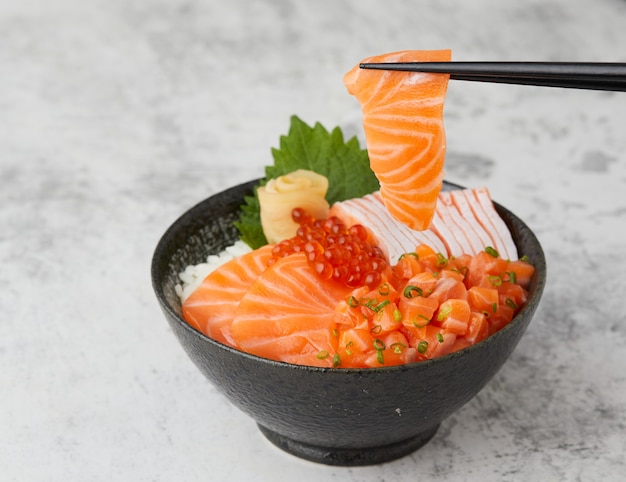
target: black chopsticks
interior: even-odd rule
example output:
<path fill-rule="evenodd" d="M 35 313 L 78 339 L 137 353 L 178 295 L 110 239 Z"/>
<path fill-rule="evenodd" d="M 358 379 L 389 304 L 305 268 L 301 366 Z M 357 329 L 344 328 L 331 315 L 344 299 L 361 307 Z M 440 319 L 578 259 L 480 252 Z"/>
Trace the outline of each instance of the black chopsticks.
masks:
<path fill-rule="evenodd" d="M 361 63 L 359 68 L 366 69 L 418 72 L 443 73 L 450 74 L 450 79 L 459 80 L 554 87 L 614 91 L 626 91 L 626 63 L 537 62 L 402 62 L 398 63 Z"/>

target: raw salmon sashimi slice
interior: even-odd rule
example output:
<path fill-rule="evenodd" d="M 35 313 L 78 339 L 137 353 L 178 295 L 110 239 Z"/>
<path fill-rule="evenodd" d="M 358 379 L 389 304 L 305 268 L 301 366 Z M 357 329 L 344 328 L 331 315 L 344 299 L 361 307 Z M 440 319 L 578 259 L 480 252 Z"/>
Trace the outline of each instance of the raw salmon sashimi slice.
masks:
<path fill-rule="evenodd" d="M 518 260 L 517 249 L 507 226 L 497 212 L 486 188 L 480 188 L 443 191 L 437 197 L 436 208 L 430 228 L 423 230 L 415 230 L 393 218 L 384 206 L 381 194 L 377 192 L 361 197 L 334 203 L 329 212 L 329 216 L 336 216 L 347 225 L 360 224 L 367 228 L 375 243 L 381 248 L 391 264 L 396 264 L 403 254 L 414 251 L 417 245 L 426 245 L 433 249 L 434 253 L 440 253 L 447 257 L 457 257 L 463 255 L 476 255 L 489 246 L 494 247 L 504 259 Z"/>
<path fill-rule="evenodd" d="M 466 194 L 473 194 L 478 201 L 477 205 L 471 204 L 472 206 L 476 206 L 477 212 L 476 217 L 486 226 L 490 226 L 489 230 L 493 233 L 496 238 L 495 244 L 502 258 L 513 260 L 518 260 L 518 254 L 517 249 L 510 232 L 504 222 L 497 213 L 491 199 L 488 189 L 485 187 L 479 187 Z M 478 206 L 480 206 L 480 214 L 478 214 Z"/>
<path fill-rule="evenodd" d="M 498 214 L 491 199 L 489 191 L 486 187 L 479 187 L 471 190 L 458 190 L 450 192 L 452 201 L 457 207 L 463 216 L 474 220 L 473 225 L 477 231 L 481 229 L 488 234 L 492 242 L 491 246 L 497 250 L 502 258 L 512 260 L 518 260 L 518 252 L 514 241 L 508 228 L 502 219 Z"/>
<path fill-rule="evenodd" d="M 231 324 L 237 307 L 242 297 L 257 278 L 267 267 L 267 262 L 272 256 L 273 245 L 265 245 L 265 246 L 232 259 L 211 272 L 183 303 L 182 307 L 183 317 L 195 328 L 210 337 L 222 343 L 235 347 L 237 347 L 231 335 Z"/>
<path fill-rule="evenodd" d="M 437 252 L 448 254 L 445 244 L 438 235 L 429 230 L 420 231 L 414 230 L 392 217 L 386 208 L 379 191 L 360 198 L 356 198 L 334 203 L 329 212 L 329 216 L 335 215 L 347 225 L 360 224 L 367 228 L 371 235 L 387 257 L 390 263 L 395 264 L 402 255 L 408 252 L 412 252 L 417 244 L 425 244 L 433 248 Z"/>
<path fill-rule="evenodd" d="M 462 233 L 460 233 L 456 230 L 451 217 L 444 216 L 440 209 L 436 208 L 431 223 L 431 229 L 441 238 L 445 245 L 449 256 L 458 256 L 470 252 L 470 247 L 464 238 Z"/>
<path fill-rule="evenodd" d="M 456 257 L 465 254 L 472 254 L 477 253 L 490 245 L 491 241 L 488 235 L 484 232 L 484 242 L 476 231 L 480 228 L 482 231 L 482 226 L 474 222 L 463 217 L 452 201 L 451 195 L 449 191 L 442 191 L 439 195 L 436 210 L 437 214 L 441 217 L 443 221 L 451 230 L 455 238 L 459 240 L 460 250 L 455 252 L 449 250 L 449 254 Z M 432 227 L 436 230 L 436 224 Z"/>
<path fill-rule="evenodd" d="M 427 229 L 434 214 L 437 196 L 442 187 L 445 152 L 445 132 L 443 122 L 443 108 L 449 78 L 448 74 L 415 73 L 360 69 L 358 64 L 343 77 L 349 93 L 355 96 L 361 105 L 366 143 L 372 169 L 381 183 L 380 191 L 387 207 L 392 216 L 413 229 L 422 230 Z M 450 61 L 451 50 L 421 51 L 412 50 L 391 53 L 367 58 L 361 62 L 409 62 Z"/>
<path fill-rule="evenodd" d="M 247 352 L 266 358 L 295 364 L 327 367 L 333 365 L 333 356 L 337 349 L 336 320 L 338 315 L 335 309 L 340 301 L 347 297 L 353 289 L 343 284 L 328 280 L 322 280 L 309 265 L 304 254 L 297 253 L 281 258 L 261 274 L 250 287 L 239 303 L 231 327 L 233 337 L 238 347 Z"/>

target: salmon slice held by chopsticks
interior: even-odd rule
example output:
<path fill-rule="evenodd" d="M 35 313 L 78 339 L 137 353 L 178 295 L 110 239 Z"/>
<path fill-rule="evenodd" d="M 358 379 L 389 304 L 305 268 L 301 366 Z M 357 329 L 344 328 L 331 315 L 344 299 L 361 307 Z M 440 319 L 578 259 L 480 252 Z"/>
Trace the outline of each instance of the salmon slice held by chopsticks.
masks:
<path fill-rule="evenodd" d="M 344 76 L 344 82 L 348 90 L 361 104 L 366 143 L 372 169 L 380 182 L 380 191 L 386 207 L 394 218 L 415 230 L 423 230 L 428 228 L 434 215 L 438 195 L 442 187 L 444 162 L 446 146 L 443 119 L 443 109 L 449 78 L 448 74 L 415 73 L 360 69 L 358 64 Z M 366 58 L 362 63 L 449 61 L 451 57 L 451 50 L 430 51 L 403 51 Z"/>

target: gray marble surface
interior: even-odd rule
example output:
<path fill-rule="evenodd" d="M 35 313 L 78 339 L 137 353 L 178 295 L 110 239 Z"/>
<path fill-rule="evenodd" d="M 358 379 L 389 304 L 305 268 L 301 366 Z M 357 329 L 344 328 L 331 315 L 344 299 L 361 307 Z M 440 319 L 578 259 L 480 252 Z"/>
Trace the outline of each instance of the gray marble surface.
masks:
<path fill-rule="evenodd" d="M 494 198 L 524 218 L 542 241 L 549 263 L 548 286 L 535 319 L 505 367 L 476 398 L 447 420 L 432 441 L 416 453 L 385 465 L 351 469 L 315 465 L 282 453 L 263 438 L 251 420 L 236 409 L 200 375 L 175 340 L 159 310 L 148 276 L 152 251 L 164 230 L 188 207 L 222 189 L 261 175 L 292 114 L 362 137 L 360 110 L 341 82 L 343 74 L 365 56 L 403 49 L 452 48 L 455 60 L 626 61 L 626 3 L 622 0 L 577 0 L 393 2 L 367 0 L 305 1 L 123 0 L 0 0 L 0 439 L 0 481 L 276 481 L 543 480 L 624 480 L 626 447 L 626 317 L 624 307 L 626 260 L 626 94 L 451 82 L 446 101 L 447 179 L 469 186 L 488 185 Z"/>

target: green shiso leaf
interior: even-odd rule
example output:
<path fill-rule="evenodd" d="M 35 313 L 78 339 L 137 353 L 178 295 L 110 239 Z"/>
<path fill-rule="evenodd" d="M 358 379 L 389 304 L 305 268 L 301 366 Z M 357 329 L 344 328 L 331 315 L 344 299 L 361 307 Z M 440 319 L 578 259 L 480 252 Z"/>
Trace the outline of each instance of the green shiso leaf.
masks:
<path fill-rule="evenodd" d="M 272 148 L 274 164 L 265 168 L 265 178 L 255 187 L 254 196 L 247 196 L 241 208 L 241 216 L 235 224 L 241 239 L 254 249 L 267 244 L 260 221 L 260 207 L 256 192 L 258 188 L 269 180 L 289 173 L 299 169 L 307 169 L 328 177 L 329 188 L 326 198 L 330 205 L 335 202 L 366 195 L 379 189 L 379 183 L 370 167 L 367 149 L 361 149 L 356 136 L 344 142 L 344 136 L 339 126 L 330 131 L 317 122 L 312 128 L 296 116 L 292 116 L 288 134 L 280 137 L 280 148 Z"/>
<path fill-rule="evenodd" d="M 244 203 L 241 207 L 241 213 L 239 221 L 234 222 L 235 227 L 239 230 L 240 239 L 254 249 L 268 243 L 263 232 L 260 219 L 260 206 L 256 193 L 257 185 L 254 196 L 245 196 Z"/>

